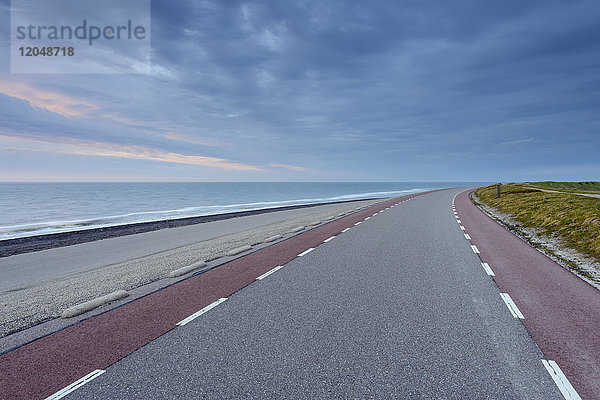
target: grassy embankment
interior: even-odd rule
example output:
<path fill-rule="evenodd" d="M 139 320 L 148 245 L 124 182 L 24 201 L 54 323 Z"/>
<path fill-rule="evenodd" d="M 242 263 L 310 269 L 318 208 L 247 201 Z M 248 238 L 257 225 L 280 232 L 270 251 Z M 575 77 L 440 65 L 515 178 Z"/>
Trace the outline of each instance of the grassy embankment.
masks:
<path fill-rule="evenodd" d="M 535 190 L 531 186 L 543 187 L 553 190 L 583 191 L 600 190 L 600 182 L 530 182 L 503 185 L 500 198 L 496 199 L 496 186 L 494 185 L 478 189 L 475 194 L 481 201 L 503 212 L 512 215 L 523 227 L 540 228 L 545 235 L 555 235 L 560 238 L 564 245 L 596 259 L 600 263 L 600 198 L 580 196 L 568 193 L 552 193 Z"/>

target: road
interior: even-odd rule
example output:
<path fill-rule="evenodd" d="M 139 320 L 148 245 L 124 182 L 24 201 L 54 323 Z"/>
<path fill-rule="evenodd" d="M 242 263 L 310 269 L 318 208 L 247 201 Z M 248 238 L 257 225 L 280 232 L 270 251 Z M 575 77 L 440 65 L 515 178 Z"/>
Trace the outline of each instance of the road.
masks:
<path fill-rule="evenodd" d="M 276 223 L 332 209 L 339 208 L 340 204 L 335 204 L 266 213 L 149 232 L 112 238 L 86 243 L 0 258 L 0 293 L 14 291 L 37 286 L 62 279 L 92 270 L 166 251 L 195 243 Z"/>
<path fill-rule="evenodd" d="M 547 358 L 555 360 L 567 376 L 581 397 L 585 399 L 600 399 L 600 339 L 598 322 L 600 322 L 600 292 L 595 288 L 538 251 L 529 246 L 496 222 L 486 216 L 471 203 L 466 191 L 457 196 L 455 203 L 461 222 L 472 237 L 472 243 L 481 250 L 481 259 L 488 264 L 495 274 L 494 280 L 502 291 L 509 293 L 524 316 L 523 322 L 530 333 Z"/>
<path fill-rule="evenodd" d="M 557 399 L 563 398 L 542 362 L 544 356 L 519 318 L 514 317 L 502 298 L 498 287 L 484 269 L 452 210 L 453 197 L 463 189 L 451 189 L 392 201 L 342 218 L 239 259 L 7 353 L 0 358 L 0 388 L 15 398 L 45 397 L 98 368 L 105 372 L 72 392 L 67 398 L 342 398 L 450 398 Z M 187 317 L 222 298 L 227 299 L 184 325 Z M 260 280 L 256 279 L 281 264 L 282 268 Z"/>

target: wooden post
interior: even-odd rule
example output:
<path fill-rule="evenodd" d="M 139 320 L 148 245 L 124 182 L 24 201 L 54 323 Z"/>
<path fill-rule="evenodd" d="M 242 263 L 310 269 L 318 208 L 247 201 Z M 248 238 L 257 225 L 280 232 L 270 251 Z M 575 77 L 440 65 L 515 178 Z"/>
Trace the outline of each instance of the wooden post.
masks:
<path fill-rule="evenodd" d="M 501 194 L 501 183 L 498 183 L 497 186 L 497 194 L 496 198 L 500 198 Z"/>

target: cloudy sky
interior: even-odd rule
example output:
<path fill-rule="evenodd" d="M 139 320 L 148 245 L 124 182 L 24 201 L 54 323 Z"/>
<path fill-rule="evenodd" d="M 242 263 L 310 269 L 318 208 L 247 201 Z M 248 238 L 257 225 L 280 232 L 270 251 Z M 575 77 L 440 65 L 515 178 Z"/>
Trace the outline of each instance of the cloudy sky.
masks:
<path fill-rule="evenodd" d="M 1 0 L 0 8 L 0 92 L 0 181 L 468 181 L 599 180 L 600 172 L 600 1 L 349 1 L 308 0 L 236 1 L 152 1 L 152 66 L 149 74 L 11 74 L 9 57 L 10 33 L 10 2 Z"/>

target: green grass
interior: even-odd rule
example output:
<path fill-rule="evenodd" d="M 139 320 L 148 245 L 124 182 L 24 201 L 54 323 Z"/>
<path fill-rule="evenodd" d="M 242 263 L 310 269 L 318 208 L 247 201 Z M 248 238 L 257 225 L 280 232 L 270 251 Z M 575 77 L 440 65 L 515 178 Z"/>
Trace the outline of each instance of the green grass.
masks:
<path fill-rule="evenodd" d="M 600 192 L 600 182 L 596 181 L 580 182 L 564 182 L 544 181 L 542 182 L 526 182 L 527 185 L 540 188 L 553 190 L 573 192 Z"/>
<path fill-rule="evenodd" d="M 565 245 L 600 261 L 600 198 L 578 196 L 567 193 L 555 193 L 543 192 L 527 187 L 531 183 L 523 184 L 510 183 L 502 186 L 501 197 L 496 199 L 496 185 L 485 187 L 477 190 L 476 195 L 483 202 L 505 213 L 512 215 L 522 226 L 542 229 L 546 235 L 554 234 L 561 238 Z"/>

